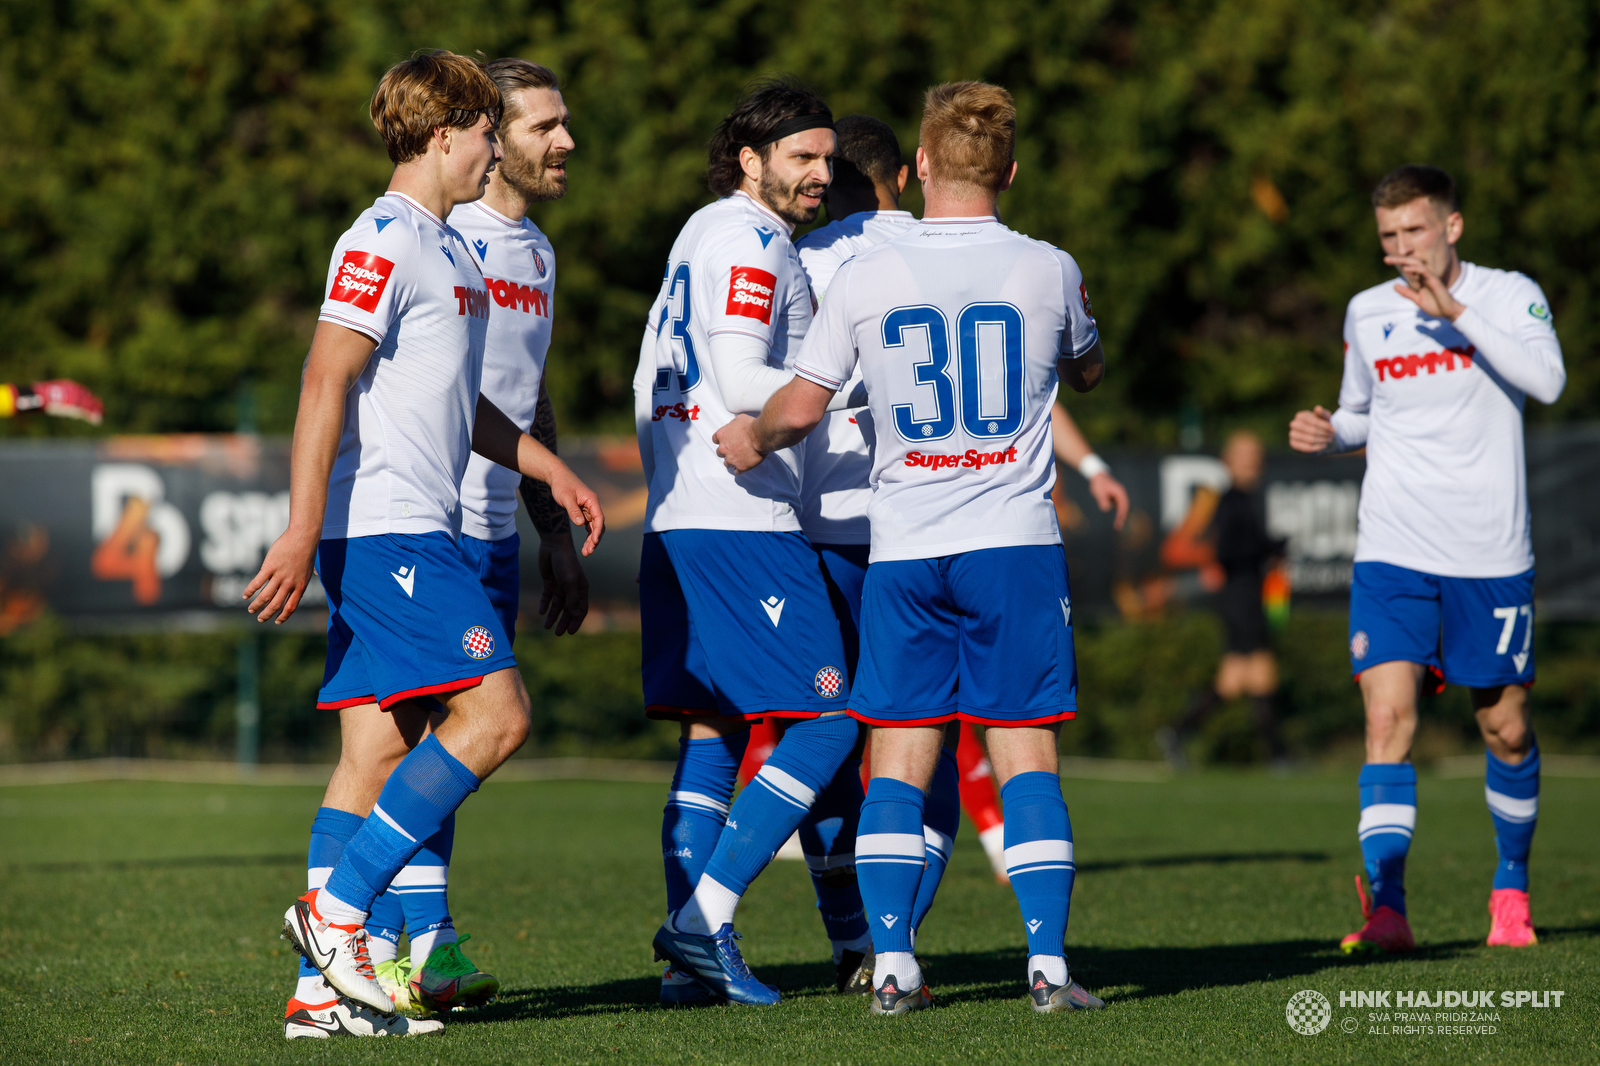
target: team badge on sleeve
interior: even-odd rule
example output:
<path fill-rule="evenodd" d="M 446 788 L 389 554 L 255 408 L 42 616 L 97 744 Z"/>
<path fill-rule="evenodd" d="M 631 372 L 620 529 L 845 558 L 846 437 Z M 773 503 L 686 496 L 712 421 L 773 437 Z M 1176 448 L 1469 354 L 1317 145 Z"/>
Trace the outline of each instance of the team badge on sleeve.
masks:
<path fill-rule="evenodd" d="M 739 266 L 732 268 L 726 314 L 754 318 L 767 325 L 771 324 L 776 281 L 775 275 L 759 268 Z"/>
<path fill-rule="evenodd" d="M 844 683 L 844 676 L 838 668 L 831 666 L 825 666 L 815 675 L 814 686 L 820 696 L 830 699 L 837 697 L 843 689 Z"/>
<path fill-rule="evenodd" d="M 331 299 L 349 303 L 367 312 L 375 312 L 394 267 L 392 262 L 374 254 L 353 250 L 346 252 L 329 295 Z"/>
<path fill-rule="evenodd" d="M 1090 299 L 1087 292 L 1086 283 L 1080 282 L 1079 290 L 1084 313 L 1092 321 L 1094 316 Z"/>
<path fill-rule="evenodd" d="M 467 655 L 476 660 L 486 659 L 494 653 L 495 642 L 492 633 L 483 626 L 474 626 L 465 632 L 462 642 L 463 648 Z"/>

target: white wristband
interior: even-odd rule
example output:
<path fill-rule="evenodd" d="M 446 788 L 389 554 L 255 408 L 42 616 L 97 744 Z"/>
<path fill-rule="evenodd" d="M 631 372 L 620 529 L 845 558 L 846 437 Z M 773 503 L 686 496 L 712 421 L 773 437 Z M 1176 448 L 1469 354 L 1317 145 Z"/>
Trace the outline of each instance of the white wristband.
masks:
<path fill-rule="evenodd" d="M 1087 480 L 1091 480 L 1100 474 L 1110 472 L 1110 466 L 1100 457 L 1092 452 L 1077 463 L 1077 470 Z"/>

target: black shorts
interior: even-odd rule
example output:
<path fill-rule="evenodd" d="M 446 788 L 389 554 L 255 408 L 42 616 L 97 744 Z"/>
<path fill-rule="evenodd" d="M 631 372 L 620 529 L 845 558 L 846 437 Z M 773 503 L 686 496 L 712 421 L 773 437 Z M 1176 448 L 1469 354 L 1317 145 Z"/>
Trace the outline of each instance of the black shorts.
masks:
<path fill-rule="evenodd" d="M 1229 579 L 1217 597 L 1217 609 L 1225 627 L 1227 652 L 1243 654 L 1270 649 L 1267 624 L 1262 602 L 1261 583 L 1260 578 L 1248 577 Z"/>

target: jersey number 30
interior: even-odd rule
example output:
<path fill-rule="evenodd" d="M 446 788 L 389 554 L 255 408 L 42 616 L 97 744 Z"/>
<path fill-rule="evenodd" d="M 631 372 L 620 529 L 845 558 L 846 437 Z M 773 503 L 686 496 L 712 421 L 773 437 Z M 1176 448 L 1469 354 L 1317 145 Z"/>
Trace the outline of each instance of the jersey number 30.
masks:
<path fill-rule="evenodd" d="M 912 403 L 893 405 L 894 428 L 905 441 L 920 442 L 946 438 L 954 431 L 958 414 L 964 432 L 975 439 L 1010 437 L 1022 426 L 1023 414 L 1023 316 L 1014 305 L 1003 303 L 974 303 L 960 311 L 956 324 L 956 374 L 951 374 L 949 324 L 940 309 L 931 305 L 904 306 L 890 311 L 881 322 L 884 348 L 905 347 L 909 334 L 921 332 L 928 356 L 912 364 L 914 385 L 932 388 L 932 417 L 917 419 Z M 999 396 L 992 395 L 995 368 L 999 370 Z M 982 370 L 992 368 L 987 383 Z"/>

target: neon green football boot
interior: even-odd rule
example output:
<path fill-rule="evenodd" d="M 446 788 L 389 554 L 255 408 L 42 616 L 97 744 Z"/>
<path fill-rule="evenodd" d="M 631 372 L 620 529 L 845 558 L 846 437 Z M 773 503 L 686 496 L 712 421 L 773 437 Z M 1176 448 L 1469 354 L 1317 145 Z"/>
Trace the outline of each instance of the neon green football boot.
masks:
<path fill-rule="evenodd" d="M 479 970 L 459 949 L 471 936 L 461 936 L 458 940 L 436 946 L 421 967 L 413 971 L 409 985 L 413 1004 L 430 1011 L 443 1011 L 484 1005 L 492 1000 L 499 990 L 499 979 Z"/>
<path fill-rule="evenodd" d="M 430 1012 L 421 1007 L 414 999 L 410 985 L 412 974 L 411 960 L 408 956 L 376 964 L 375 973 L 378 983 L 392 999 L 397 1013 L 424 1018 Z"/>

